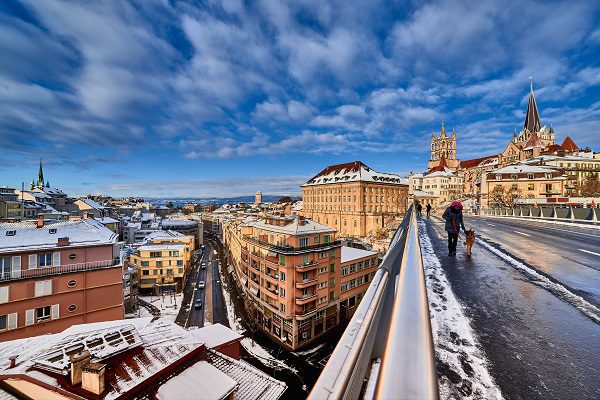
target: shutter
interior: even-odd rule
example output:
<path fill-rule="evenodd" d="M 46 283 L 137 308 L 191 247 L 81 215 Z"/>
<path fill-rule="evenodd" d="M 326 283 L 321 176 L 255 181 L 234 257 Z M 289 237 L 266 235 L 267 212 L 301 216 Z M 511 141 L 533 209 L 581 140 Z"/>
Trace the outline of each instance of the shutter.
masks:
<path fill-rule="evenodd" d="M 52 266 L 59 266 L 61 262 L 60 252 L 54 252 L 52 255 Z"/>
<path fill-rule="evenodd" d="M 43 296 L 45 292 L 45 281 L 39 281 L 35 282 L 34 292 L 34 296 L 36 297 Z"/>
<path fill-rule="evenodd" d="M 0 303 L 7 303 L 9 299 L 9 286 L 2 286 L 4 287 L 0 287 Z"/>
<path fill-rule="evenodd" d="M 11 265 L 12 277 L 16 278 L 20 277 L 21 273 L 21 256 L 13 256 L 11 261 Z"/>
<path fill-rule="evenodd" d="M 59 304 L 53 304 L 51 308 L 51 317 L 53 320 L 59 318 Z"/>
<path fill-rule="evenodd" d="M 51 279 L 44 282 L 44 295 L 51 295 L 52 293 L 52 281 Z"/>
<path fill-rule="evenodd" d="M 29 269 L 33 269 L 37 268 L 37 256 L 36 254 L 32 254 L 30 255 L 29 256 L 29 263 L 28 267 Z"/>
<path fill-rule="evenodd" d="M 17 320 L 18 314 L 16 313 L 10 313 L 12 314 L 8 314 L 7 323 L 7 327 L 9 330 L 12 329 L 16 329 L 17 327 Z"/>
<path fill-rule="evenodd" d="M 34 309 L 28 309 L 30 310 L 26 310 L 25 319 L 25 324 L 26 326 L 31 325 L 34 323 Z"/>

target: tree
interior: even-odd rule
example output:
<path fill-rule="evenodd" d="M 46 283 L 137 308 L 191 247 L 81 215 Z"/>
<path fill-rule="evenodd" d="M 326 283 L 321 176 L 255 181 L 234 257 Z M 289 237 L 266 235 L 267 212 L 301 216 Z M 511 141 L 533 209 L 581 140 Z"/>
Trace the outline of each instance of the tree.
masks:
<path fill-rule="evenodd" d="M 598 174 L 593 173 L 588 176 L 582 184 L 579 191 L 581 196 L 586 197 L 595 197 L 600 196 L 600 180 Z"/>
<path fill-rule="evenodd" d="M 489 196 L 489 205 L 497 207 L 513 207 L 515 204 L 517 199 L 521 197 L 521 190 L 517 188 L 511 188 L 506 190 L 504 186 L 496 185 L 493 189 Z"/>
<path fill-rule="evenodd" d="M 174 206 L 172 201 L 169 201 L 166 205 L 167 208 L 173 208 Z"/>

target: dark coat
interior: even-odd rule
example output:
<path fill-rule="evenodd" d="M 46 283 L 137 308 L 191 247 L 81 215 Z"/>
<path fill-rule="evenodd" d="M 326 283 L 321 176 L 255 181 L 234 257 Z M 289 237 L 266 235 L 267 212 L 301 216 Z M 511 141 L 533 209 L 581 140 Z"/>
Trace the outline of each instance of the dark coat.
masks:
<path fill-rule="evenodd" d="M 450 206 L 445 211 L 442 217 L 446 222 L 445 225 L 445 231 L 453 233 L 459 233 L 455 230 L 454 225 L 456 225 L 456 229 L 460 231 L 461 227 L 463 231 L 467 231 L 464 225 L 462 211 L 458 212 L 454 211 Z M 453 225 L 453 220 L 455 221 Z"/>

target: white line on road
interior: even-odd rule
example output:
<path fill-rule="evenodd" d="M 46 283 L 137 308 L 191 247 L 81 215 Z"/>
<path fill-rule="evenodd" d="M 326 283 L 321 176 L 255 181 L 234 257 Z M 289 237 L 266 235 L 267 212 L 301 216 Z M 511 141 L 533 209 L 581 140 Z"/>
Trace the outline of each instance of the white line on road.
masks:
<path fill-rule="evenodd" d="M 577 249 L 580 251 L 594 255 L 599 256 L 600 256 L 600 253 L 593 252 L 588 250 L 582 249 Z"/>
<path fill-rule="evenodd" d="M 575 231 L 562 229 L 560 228 L 556 228 L 548 226 L 543 226 L 543 222 L 530 220 L 525 220 L 522 222 L 529 221 L 534 222 L 533 226 L 537 226 L 544 229 L 554 230 L 558 231 L 571 233 L 599 238 L 600 238 L 599 234 L 593 234 Z M 585 229 L 590 227 L 582 226 L 581 228 Z M 504 224 L 509 226 L 512 224 L 506 223 Z M 492 224 L 487 224 L 490 225 Z M 545 224 L 548 225 L 550 224 Z"/>
<path fill-rule="evenodd" d="M 488 223 L 487 225 L 492 226 L 496 226 L 493 224 Z"/>
<path fill-rule="evenodd" d="M 525 233 L 518 231 L 514 231 L 515 233 L 529 237 L 532 235 Z"/>

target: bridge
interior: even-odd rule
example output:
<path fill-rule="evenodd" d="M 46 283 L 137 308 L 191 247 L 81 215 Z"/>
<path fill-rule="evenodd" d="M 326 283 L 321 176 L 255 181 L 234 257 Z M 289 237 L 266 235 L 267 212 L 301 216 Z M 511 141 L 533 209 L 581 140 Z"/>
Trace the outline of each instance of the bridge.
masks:
<path fill-rule="evenodd" d="M 465 216 L 465 226 L 475 229 L 477 237 L 473 256 L 468 257 L 459 250 L 457 257 L 448 257 L 443 221 L 437 215 L 429 219 L 417 217 L 412 206 L 392 239 L 390 247 L 368 290 L 310 394 L 309 399 L 370 399 L 459 398 L 472 396 L 482 398 L 600 398 L 600 355 L 591 343 L 600 343 L 600 230 L 593 226 L 580 226 L 571 222 L 580 219 L 591 225 L 596 221 L 593 213 L 576 210 L 503 210 L 479 216 Z"/>

